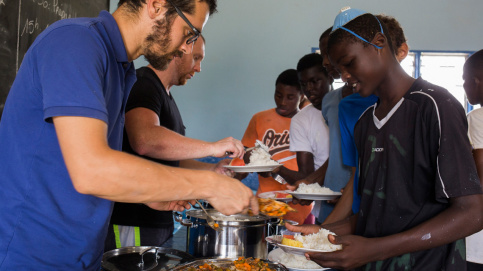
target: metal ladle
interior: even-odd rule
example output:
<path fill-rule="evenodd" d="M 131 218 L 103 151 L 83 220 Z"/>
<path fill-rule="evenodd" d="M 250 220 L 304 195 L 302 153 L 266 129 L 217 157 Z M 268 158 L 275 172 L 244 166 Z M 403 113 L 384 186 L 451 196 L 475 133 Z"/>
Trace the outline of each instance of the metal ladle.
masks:
<path fill-rule="evenodd" d="M 206 220 L 208 225 L 213 229 L 218 232 L 222 231 L 222 230 L 219 226 L 215 226 L 215 221 L 208 213 L 203 206 L 197 199 L 196 201 L 198 205 L 199 205 L 206 215 Z"/>

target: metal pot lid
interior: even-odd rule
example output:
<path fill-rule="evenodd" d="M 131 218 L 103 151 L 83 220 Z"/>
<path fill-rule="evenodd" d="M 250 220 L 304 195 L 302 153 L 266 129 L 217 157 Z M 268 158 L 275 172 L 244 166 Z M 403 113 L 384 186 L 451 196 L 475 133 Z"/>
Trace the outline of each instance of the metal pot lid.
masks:
<path fill-rule="evenodd" d="M 198 267 L 199 265 L 203 265 L 204 263 L 213 264 L 223 268 L 227 268 L 233 266 L 233 262 L 238 259 L 222 258 L 218 258 L 214 257 L 216 258 L 202 258 L 183 264 L 173 268 L 172 271 L 182 270 L 186 270 L 190 267 Z M 284 265 L 266 260 L 260 260 L 267 263 L 268 263 L 269 267 L 277 271 L 287 271 L 290 269 L 287 269 Z"/>
<path fill-rule="evenodd" d="M 168 270 L 178 265 L 195 259 L 194 257 L 187 253 L 179 250 L 161 247 L 137 246 L 130 246 L 108 251 L 104 253 L 101 265 L 103 270 L 112 271 L 147 271 L 145 270 L 155 271 Z"/>
<path fill-rule="evenodd" d="M 207 211 L 219 225 L 246 225 L 261 224 L 259 223 L 265 224 L 269 222 L 274 222 L 280 219 L 267 216 L 262 214 L 256 215 L 238 214 L 227 216 L 214 209 L 207 209 Z M 191 210 L 186 212 L 186 216 L 189 218 L 196 218 L 206 220 L 206 214 L 201 210 Z"/>

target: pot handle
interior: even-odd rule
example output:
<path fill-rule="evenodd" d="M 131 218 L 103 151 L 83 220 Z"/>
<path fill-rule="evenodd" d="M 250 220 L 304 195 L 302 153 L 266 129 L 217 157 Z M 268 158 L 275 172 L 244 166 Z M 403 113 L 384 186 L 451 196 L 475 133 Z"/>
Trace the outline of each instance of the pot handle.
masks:
<path fill-rule="evenodd" d="M 272 225 L 279 225 L 280 221 L 281 222 L 283 221 L 279 218 L 275 218 L 277 219 L 272 219 L 267 222 L 267 224 Z"/>
<path fill-rule="evenodd" d="M 177 212 L 173 212 L 174 217 L 175 221 L 179 223 L 184 226 L 190 227 L 194 224 L 190 222 L 186 222 L 188 221 L 187 219 L 183 219 L 183 218 L 182 214 L 181 214 Z"/>
<path fill-rule="evenodd" d="M 152 247 L 149 247 L 140 251 L 139 254 L 141 257 L 141 261 L 139 265 L 142 269 L 143 270 L 145 270 L 144 267 L 144 257 L 145 253 L 149 251 L 154 249 L 155 251 L 156 256 L 158 252 L 158 247 L 154 246 L 150 246 Z M 157 267 L 158 262 L 157 261 L 158 257 L 155 257 L 155 262 Z M 150 269 L 152 268 L 148 268 Z"/>

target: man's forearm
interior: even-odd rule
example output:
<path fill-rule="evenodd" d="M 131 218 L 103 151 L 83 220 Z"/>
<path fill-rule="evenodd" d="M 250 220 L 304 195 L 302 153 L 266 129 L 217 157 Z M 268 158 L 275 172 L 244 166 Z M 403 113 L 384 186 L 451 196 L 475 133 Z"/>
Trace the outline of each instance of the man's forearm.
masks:
<path fill-rule="evenodd" d="M 322 227 L 333 232 L 338 235 L 343 235 L 354 234 L 355 225 L 357 221 L 357 215 L 353 215 L 355 216 L 348 217 L 342 220 L 333 223 L 327 224 L 322 225 Z"/>
<path fill-rule="evenodd" d="M 212 164 L 199 161 L 192 159 L 188 159 L 186 160 L 181 160 L 180 163 L 180 167 L 188 169 L 205 170 L 211 170 L 213 171 L 216 166 L 216 164 Z"/>
<path fill-rule="evenodd" d="M 302 172 L 296 171 L 291 170 L 283 166 L 279 168 L 278 174 L 283 177 L 288 184 L 292 185 L 297 181 L 305 178 L 307 175 Z"/>
<path fill-rule="evenodd" d="M 325 177 L 327 170 L 329 159 L 327 159 L 325 163 L 315 171 L 313 173 L 306 177 L 306 180 L 310 183 L 319 183 L 320 187 L 324 185 Z"/>
<path fill-rule="evenodd" d="M 195 159 L 213 155 L 213 153 L 210 153 L 211 147 L 211 143 L 183 136 L 162 126 L 153 127 L 150 132 L 146 132 L 143 134 L 134 134 L 129 140 L 130 143 L 135 152 L 141 155 L 147 156 L 158 159 L 167 160 L 178 160 Z"/>

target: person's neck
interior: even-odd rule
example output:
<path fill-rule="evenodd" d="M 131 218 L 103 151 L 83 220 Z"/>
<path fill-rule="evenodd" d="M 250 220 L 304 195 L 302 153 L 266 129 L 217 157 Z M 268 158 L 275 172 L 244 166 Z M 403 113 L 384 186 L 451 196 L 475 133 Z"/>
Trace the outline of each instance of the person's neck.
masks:
<path fill-rule="evenodd" d="M 142 43 L 145 39 L 148 33 L 146 29 L 151 29 L 151 27 L 146 20 L 143 20 L 141 16 L 135 17 L 137 15 L 127 12 L 124 7 L 120 7 L 112 14 L 117 24 L 125 46 L 127 55 L 129 62 L 133 61 L 142 55 Z M 143 10 L 142 8 L 139 12 L 140 15 Z"/>
<path fill-rule="evenodd" d="M 376 116 L 380 119 L 384 118 L 389 112 L 401 99 L 405 95 L 412 85 L 414 83 L 415 79 L 408 75 L 402 68 L 399 64 L 393 69 L 388 69 L 391 71 L 386 75 L 386 79 L 381 84 L 375 94 L 379 97 L 379 103 L 376 109 Z"/>
<path fill-rule="evenodd" d="M 168 65 L 168 67 L 166 70 L 162 71 L 160 71 L 154 68 L 153 66 L 149 65 L 148 66 L 149 68 L 153 70 L 163 85 L 165 89 L 168 94 L 170 93 L 170 89 L 173 85 L 172 82 L 172 78 L 173 76 Z"/>

